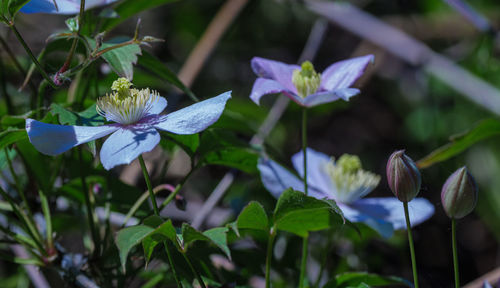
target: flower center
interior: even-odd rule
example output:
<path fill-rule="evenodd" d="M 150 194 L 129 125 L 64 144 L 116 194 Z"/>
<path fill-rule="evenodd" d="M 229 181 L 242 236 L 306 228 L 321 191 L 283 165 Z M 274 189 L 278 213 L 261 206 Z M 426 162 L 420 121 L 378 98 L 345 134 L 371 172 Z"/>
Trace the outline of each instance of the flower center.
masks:
<path fill-rule="evenodd" d="M 293 71 L 292 82 L 295 86 L 297 90 L 299 96 L 303 98 L 316 92 L 320 86 L 321 80 L 321 74 L 317 73 L 314 69 L 314 67 L 312 63 L 308 61 L 304 61 L 301 66 L 301 70 L 297 69 Z"/>
<path fill-rule="evenodd" d="M 335 163 L 335 159 L 333 157 L 325 166 L 325 170 L 332 180 L 337 189 L 336 201 L 337 200 L 343 203 L 350 203 L 364 196 L 373 190 L 378 184 L 380 180 L 380 176 L 377 175 L 368 171 L 364 171 L 362 168 L 361 162 L 358 156 L 354 155 L 344 154 Z"/>
<path fill-rule="evenodd" d="M 158 99 L 159 95 L 156 91 L 151 91 L 148 88 L 139 90 L 140 89 L 130 88 L 133 84 L 125 78 L 119 78 L 113 82 L 111 89 L 114 91 L 110 94 L 106 94 L 105 96 L 98 99 L 96 109 L 98 113 L 109 121 L 111 121 L 126 125 L 136 123 L 146 115 Z"/>

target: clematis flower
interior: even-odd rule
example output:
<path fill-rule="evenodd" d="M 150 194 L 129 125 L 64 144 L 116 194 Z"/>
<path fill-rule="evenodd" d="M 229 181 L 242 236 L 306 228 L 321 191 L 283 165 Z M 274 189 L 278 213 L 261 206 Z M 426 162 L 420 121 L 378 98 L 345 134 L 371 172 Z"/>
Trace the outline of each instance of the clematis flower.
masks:
<path fill-rule="evenodd" d="M 250 97 L 258 106 L 262 97 L 267 94 L 282 93 L 301 106 L 310 107 L 342 99 L 346 101 L 351 97 L 359 93 L 359 89 L 349 87 L 363 74 L 367 64 L 374 61 L 373 54 L 360 57 L 354 58 L 337 62 L 331 65 L 320 74 L 315 71 L 313 65 L 308 61 L 304 62 L 301 66 L 295 65 L 291 65 L 258 57 L 254 57 L 251 61 L 251 66 L 255 74 L 259 76 L 254 83 Z"/>
<path fill-rule="evenodd" d="M 80 0 L 31 0 L 21 8 L 21 12 L 30 14 L 31 13 L 40 13 L 63 14 L 75 14 L 79 13 L 80 9 Z M 116 0 L 85 0 L 85 10 L 97 7 L 106 5 L 118 1 Z"/>
<path fill-rule="evenodd" d="M 165 115 L 159 115 L 167 107 L 167 100 L 154 91 L 147 89 L 130 89 L 131 84 L 126 78 L 121 78 L 114 82 L 112 88 L 114 92 L 101 98 L 97 102 L 97 112 L 108 120 L 115 123 L 99 126 L 73 126 L 48 124 L 31 119 L 26 119 L 26 128 L 30 141 L 39 152 L 51 156 L 60 154 L 76 146 L 112 134 L 105 141 L 100 151 L 100 160 L 106 170 L 121 164 L 128 164 L 144 152 L 151 151 L 160 141 L 158 129 L 177 134 L 194 134 L 202 131 L 218 120 L 224 109 L 227 100 L 231 98 L 231 92 L 226 92 L 220 95 Z"/>
<path fill-rule="evenodd" d="M 380 176 L 363 170 L 359 158 L 351 155 L 343 155 L 337 160 L 307 147 L 307 156 L 308 188 L 309 196 L 319 199 L 334 199 L 346 218 L 351 222 L 364 223 L 379 233 L 383 237 L 387 238 L 392 237 L 394 230 L 406 229 L 404 211 L 400 201 L 394 197 L 370 198 L 362 198 L 371 192 L 379 184 Z M 285 189 L 290 188 L 299 191 L 304 191 L 303 180 L 291 173 L 285 168 L 272 160 L 260 158 L 258 166 L 263 184 L 266 188 L 277 199 Z M 416 198 L 408 204 L 413 226 L 419 224 L 431 217 L 434 212 L 434 207 L 429 201 L 423 198 Z M 299 152 L 292 157 L 292 162 L 299 175 L 303 178 L 303 153 Z"/>

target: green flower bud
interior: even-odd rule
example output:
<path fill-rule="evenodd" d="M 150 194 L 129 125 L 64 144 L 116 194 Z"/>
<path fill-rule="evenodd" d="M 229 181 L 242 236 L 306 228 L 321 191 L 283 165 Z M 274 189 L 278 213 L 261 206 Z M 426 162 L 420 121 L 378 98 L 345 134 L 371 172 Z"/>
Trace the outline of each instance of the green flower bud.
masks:
<path fill-rule="evenodd" d="M 111 89 L 119 95 L 119 98 L 122 99 L 127 97 L 130 96 L 130 88 L 133 84 L 126 78 L 121 77 L 116 80 L 112 83 Z"/>
<path fill-rule="evenodd" d="M 467 215 L 473 211 L 477 202 L 477 186 L 474 179 L 465 166 L 464 166 L 453 173 L 446 181 L 442 188 L 441 197 L 442 205 L 446 213 L 450 218 L 459 219 Z"/>
<path fill-rule="evenodd" d="M 317 73 L 314 69 L 313 64 L 309 61 L 304 61 L 301 66 L 301 70 L 297 69 L 293 71 L 292 82 L 295 86 L 297 90 L 298 95 L 304 98 L 310 95 L 315 93 L 318 89 L 320 85 L 321 81 L 321 74 Z"/>
<path fill-rule="evenodd" d="M 420 191 L 421 183 L 421 175 L 414 161 L 405 154 L 404 153 L 404 149 L 393 153 L 389 158 L 386 169 L 388 184 L 391 190 L 400 201 L 404 202 L 408 202 L 415 198 Z"/>

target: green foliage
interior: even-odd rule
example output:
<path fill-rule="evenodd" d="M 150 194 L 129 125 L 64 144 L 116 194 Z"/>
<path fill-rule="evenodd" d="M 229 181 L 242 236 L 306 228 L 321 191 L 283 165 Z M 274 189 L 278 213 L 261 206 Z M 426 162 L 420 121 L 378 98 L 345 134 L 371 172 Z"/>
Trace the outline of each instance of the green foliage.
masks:
<path fill-rule="evenodd" d="M 500 121 L 496 119 L 488 119 L 482 121 L 470 130 L 456 136 L 452 136 L 450 140 L 451 142 L 435 150 L 417 162 L 418 167 L 422 168 L 426 168 L 435 164 L 446 160 L 461 153 L 473 145 L 482 140 L 495 136 L 500 135 Z"/>
<path fill-rule="evenodd" d="M 3 0 L 0 4 L 0 14 L 2 17 L 0 20 L 3 20 L 4 22 L 9 21 L 13 21 L 16 15 L 22 7 L 30 1 L 31 0 Z"/>
<path fill-rule="evenodd" d="M 380 275 L 362 272 L 353 272 L 351 273 L 346 273 L 338 275 L 324 286 L 324 288 L 343 288 L 366 287 L 375 287 L 391 285 L 403 285 L 407 287 L 414 287 L 409 281 L 398 277 L 390 276 L 382 276 Z"/>
<path fill-rule="evenodd" d="M 28 138 L 26 131 L 23 129 L 12 128 L 8 128 L 7 130 L 0 132 L 0 150 L 3 149 L 9 145 L 20 141 L 25 140 Z"/>
<path fill-rule="evenodd" d="M 135 226 L 129 227 L 123 229 L 118 232 L 116 239 L 116 244 L 118 248 L 123 270 L 125 270 L 125 268 L 127 257 L 131 249 L 142 242 L 142 240 L 152 232 L 154 231 L 154 228 L 144 225 L 139 225 Z"/>
<path fill-rule="evenodd" d="M 237 219 L 236 224 L 237 229 L 252 229 L 256 230 L 269 231 L 269 220 L 265 211 L 262 205 L 256 201 L 252 201 L 242 210 Z"/>
<path fill-rule="evenodd" d="M 137 63 L 138 55 L 142 54 L 141 53 L 141 47 L 137 44 L 130 44 L 125 46 L 111 50 L 102 54 L 102 58 L 108 63 L 115 73 L 117 73 L 120 77 L 124 77 L 130 80 L 134 79 L 133 78 L 133 65 Z M 118 43 L 103 43 L 101 48 L 104 49 L 111 47 Z"/>

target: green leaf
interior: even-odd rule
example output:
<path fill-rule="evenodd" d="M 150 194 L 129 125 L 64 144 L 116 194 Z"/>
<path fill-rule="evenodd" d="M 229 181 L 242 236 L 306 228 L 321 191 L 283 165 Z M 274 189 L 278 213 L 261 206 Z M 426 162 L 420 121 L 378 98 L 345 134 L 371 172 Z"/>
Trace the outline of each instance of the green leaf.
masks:
<path fill-rule="evenodd" d="M 168 239 L 173 242 L 176 247 L 180 247 L 177 238 L 177 234 L 175 228 L 170 220 L 163 222 L 162 218 L 158 216 L 150 216 L 144 220 L 144 224 L 153 228 L 155 228 L 155 230 L 145 237 L 142 242 L 145 257 L 146 261 L 146 266 L 150 260 L 155 247 L 160 243 Z"/>
<path fill-rule="evenodd" d="M 252 229 L 256 230 L 269 231 L 269 221 L 266 213 L 262 205 L 256 201 L 252 201 L 244 208 L 238 217 L 236 223 L 238 229 Z"/>
<path fill-rule="evenodd" d="M 119 252 L 120 260 L 121 261 L 123 270 L 125 271 L 126 262 L 128 254 L 132 248 L 140 243 L 147 236 L 155 229 L 145 225 L 138 225 L 136 226 L 128 227 L 123 229 L 118 232 L 116 239 L 116 244 L 118 248 Z"/>
<path fill-rule="evenodd" d="M 157 58 L 151 54 L 145 51 L 141 55 L 138 60 L 138 65 L 143 67 L 155 74 L 159 77 L 163 79 L 172 84 L 188 95 L 193 101 L 198 101 L 197 97 L 195 96 L 193 92 L 180 81 L 174 72 L 173 72 L 166 66 Z"/>
<path fill-rule="evenodd" d="M 166 3 L 177 1 L 178 0 L 151 0 L 145 1 L 129 0 L 121 1 L 121 3 L 114 7 L 114 11 L 120 16 L 117 18 L 107 19 L 102 26 L 102 30 L 106 30 L 108 31 L 117 25 L 128 19 L 130 17 L 142 11 L 162 5 Z"/>
<path fill-rule="evenodd" d="M 200 144 L 199 134 L 186 135 L 182 135 L 170 133 L 161 133 L 161 134 L 166 136 L 167 139 L 171 141 L 178 145 L 181 148 L 189 155 L 192 157 L 196 152 Z"/>
<path fill-rule="evenodd" d="M 408 287 L 413 287 L 413 285 L 408 281 L 402 278 L 391 276 L 384 276 L 363 272 L 351 272 L 342 274 L 336 276 L 336 278 L 328 282 L 323 288 L 337 288 L 360 287 L 373 287 L 391 285 L 404 285 Z"/>
<path fill-rule="evenodd" d="M 93 126 L 104 125 L 104 118 L 97 113 L 96 106 L 95 104 L 91 106 L 85 110 L 79 113 L 68 110 L 60 105 L 53 102 L 50 107 L 50 111 L 54 116 L 58 116 L 59 123 L 63 125 Z"/>
<path fill-rule="evenodd" d="M 31 0 L 2 0 L 2 1 L 0 5 L 1 12 L 0 10 L 1 15 L 11 21 L 15 18 L 16 15 L 22 7 L 30 1 Z"/>
<path fill-rule="evenodd" d="M 435 164 L 446 160 L 462 152 L 471 146 L 480 141 L 490 137 L 500 135 L 500 121 L 496 119 L 486 119 L 481 122 L 470 130 L 456 136 L 451 137 L 451 142 L 435 150 L 417 162 L 418 168 L 426 168 Z"/>
<path fill-rule="evenodd" d="M 228 246 L 227 239 L 227 233 L 230 229 L 226 227 L 216 227 L 203 232 L 204 235 L 208 237 L 211 241 L 213 243 L 221 249 L 226 255 L 230 260 L 231 258 L 231 254 Z"/>
<path fill-rule="evenodd" d="M 274 214 L 274 227 L 278 230 L 287 231 L 303 237 L 307 237 L 309 231 L 315 231 L 327 229 L 334 225 L 341 225 L 343 219 L 342 215 L 338 214 L 338 208 L 334 208 L 332 203 L 307 196 L 303 193 L 292 189 L 287 189 L 282 194 L 278 200 Z M 339 221 L 333 222 L 332 218 Z"/>
<path fill-rule="evenodd" d="M 7 130 L 0 132 L 0 150 L 11 144 L 16 143 L 16 142 L 28 139 L 27 133 L 25 129 L 10 128 L 10 126 Z"/>
<path fill-rule="evenodd" d="M 68 18 L 65 22 L 65 23 L 68 28 L 71 32 L 77 32 L 79 29 L 79 25 L 78 16 L 74 16 L 76 17 Z"/>
<path fill-rule="evenodd" d="M 137 55 L 141 55 L 141 47 L 137 44 L 133 44 L 111 50 L 103 54 L 102 57 L 120 77 L 124 77 L 130 80 L 134 79 L 133 78 L 133 64 L 137 64 Z M 103 43 L 102 48 L 108 48 L 116 44 Z"/>
<path fill-rule="evenodd" d="M 26 119 L 30 118 L 34 115 L 35 115 L 36 111 L 30 111 L 26 113 L 21 115 L 4 115 L 1 120 L 1 126 L 5 128 L 12 127 L 24 128 L 26 120 Z"/>
<path fill-rule="evenodd" d="M 0 171 L 2 171 L 7 167 L 8 163 L 8 161 L 7 160 L 10 159 L 10 161 L 14 161 L 13 160 L 17 154 L 16 150 L 14 149 L 7 149 L 7 153 L 4 152 L 6 151 L 5 149 L 1 149 L 0 152 Z M 8 159 L 7 158 L 8 156 Z"/>

